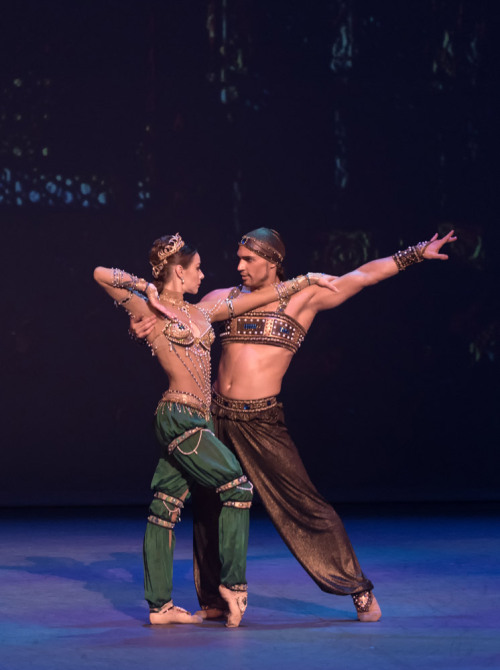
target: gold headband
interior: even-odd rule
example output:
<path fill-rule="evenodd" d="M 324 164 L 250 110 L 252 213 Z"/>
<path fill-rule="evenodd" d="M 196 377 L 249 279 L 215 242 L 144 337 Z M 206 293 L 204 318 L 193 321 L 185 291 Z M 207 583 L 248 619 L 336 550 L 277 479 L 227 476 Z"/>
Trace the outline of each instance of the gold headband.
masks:
<path fill-rule="evenodd" d="M 241 239 L 239 244 L 245 246 L 259 256 L 272 263 L 282 264 L 283 256 L 268 243 L 246 235 Z"/>
<path fill-rule="evenodd" d="M 151 262 L 152 268 L 152 273 L 155 278 L 159 278 L 158 277 L 166 263 L 168 258 L 180 250 L 185 244 L 178 232 L 175 235 L 171 236 L 170 241 L 159 250 L 157 254 L 159 262 L 155 264 Z"/>

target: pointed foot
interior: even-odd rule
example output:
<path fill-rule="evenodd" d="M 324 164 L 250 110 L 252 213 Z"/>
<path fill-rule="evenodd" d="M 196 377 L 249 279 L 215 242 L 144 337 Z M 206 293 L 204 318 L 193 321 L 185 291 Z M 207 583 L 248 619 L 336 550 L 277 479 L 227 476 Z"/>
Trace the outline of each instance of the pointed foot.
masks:
<path fill-rule="evenodd" d="M 227 627 L 232 628 L 238 627 L 240 623 L 247 606 L 247 591 L 237 590 L 232 590 L 223 585 L 219 585 L 219 591 L 222 597 L 226 602 L 229 610 L 226 625 Z"/>

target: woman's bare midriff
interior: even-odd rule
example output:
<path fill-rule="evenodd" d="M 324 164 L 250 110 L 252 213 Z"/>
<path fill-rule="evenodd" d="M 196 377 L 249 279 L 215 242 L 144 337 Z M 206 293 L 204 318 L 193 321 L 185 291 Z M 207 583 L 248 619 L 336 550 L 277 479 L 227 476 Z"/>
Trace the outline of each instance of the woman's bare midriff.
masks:
<path fill-rule="evenodd" d="M 279 347 L 236 342 L 225 345 L 219 366 L 217 379 L 214 386 L 216 391 L 229 398 L 248 400 L 278 395 L 281 389 L 282 379 L 293 357 L 292 351 Z"/>

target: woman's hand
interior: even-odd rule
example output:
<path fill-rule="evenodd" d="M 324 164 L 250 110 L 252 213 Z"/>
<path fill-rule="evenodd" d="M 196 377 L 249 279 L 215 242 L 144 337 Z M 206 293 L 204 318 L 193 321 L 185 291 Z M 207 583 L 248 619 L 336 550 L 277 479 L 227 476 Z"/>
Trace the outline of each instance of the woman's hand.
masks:
<path fill-rule="evenodd" d="M 152 283 L 149 283 L 146 288 L 145 293 L 148 299 L 149 305 L 168 318 L 172 320 L 178 318 L 176 313 L 169 309 L 160 301 L 157 289 Z"/>
<path fill-rule="evenodd" d="M 308 273 L 308 277 L 310 278 L 311 282 L 317 285 L 322 287 L 327 288 L 332 291 L 338 293 L 339 289 L 335 285 L 336 280 L 340 277 L 336 276 L 329 275 L 322 273 Z"/>
<path fill-rule="evenodd" d="M 446 235 L 439 240 L 437 232 L 432 238 L 425 248 L 423 254 L 423 259 L 434 259 L 447 260 L 449 255 L 445 254 L 439 253 L 443 245 L 447 243 L 456 241 L 457 237 L 454 234 L 454 230 L 452 230 Z"/>

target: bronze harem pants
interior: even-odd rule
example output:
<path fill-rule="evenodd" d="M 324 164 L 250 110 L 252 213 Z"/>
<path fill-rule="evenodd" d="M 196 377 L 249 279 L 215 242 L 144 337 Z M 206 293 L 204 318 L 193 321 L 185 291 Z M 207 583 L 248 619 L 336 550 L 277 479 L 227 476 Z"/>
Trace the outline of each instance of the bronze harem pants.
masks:
<path fill-rule="evenodd" d="M 254 485 L 273 523 L 290 550 L 321 590 L 338 595 L 351 595 L 374 587 L 363 573 L 342 522 L 333 508 L 318 492 L 312 483 L 284 423 L 283 407 L 274 397 L 250 401 L 232 400 L 214 393 L 212 408 L 215 431 L 219 439 L 234 451 L 245 472 Z M 217 520 L 220 503 L 210 490 L 198 487 L 193 493 L 196 498 L 193 508 L 194 520 L 194 544 L 195 581 L 200 605 L 225 608 L 218 594 L 220 564 L 218 559 Z"/>

